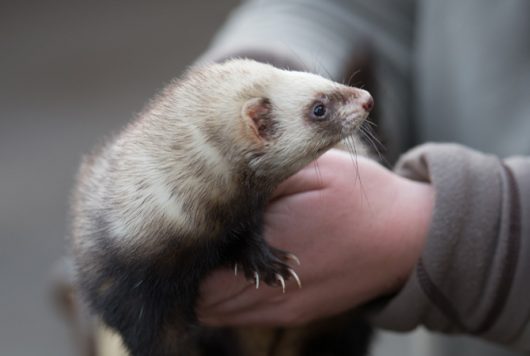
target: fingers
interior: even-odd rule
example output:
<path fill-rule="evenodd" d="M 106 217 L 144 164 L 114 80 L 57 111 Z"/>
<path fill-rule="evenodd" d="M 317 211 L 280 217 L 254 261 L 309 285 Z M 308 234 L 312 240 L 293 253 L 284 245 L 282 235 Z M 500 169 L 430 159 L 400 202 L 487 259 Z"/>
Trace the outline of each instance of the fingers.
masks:
<path fill-rule="evenodd" d="M 273 195 L 272 200 L 274 200 L 287 196 L 301 193 L 311 191 L 318 190 L 322 189 L 322 183 L 314 166 L 310 165 L 289 178 L 280 184 L 274 192 Z"/>
<path fill-rule="evenodd" d="M 265 315 L 285 308 L 284 304 L 289 300 L 299 298 L 298 293 L 300 285 L 300 280 L 297 275 L 293 270 L 289 269 L 293 279 L 286 280 L 279 275 L 276 277 L 281 287 L 271 287 L 265 284 L 260 284 L 259 289 L 256 289 L 256 281 L 250 282 L 239 276 L 239 278 L 234 277 L 232 270 L 224 271 L 217 274 L 216 278 L 209 282 L 207 288 L 203 288 L 201 292 L 206 290 L 216 295 L 216 300 L 208 300 L 208 294 L 201 299 L 197 308 L 197 315 L 201 323 L 212 326 L 216 326 L 225 325 L 229 326 L 242 325 L 266 325 L 268 320 L 272 324 L 274 320 L 278 321 L 278 314 L 271 317 Z M 224 290 L 227 281 L 223 278 L 227 275 L 238 280 L 238 287 L 243 287 L 232 294 L 228 294 Z M 217 296 L 222 290 L 222 298 Z"/>
<path fill-rule="evenodd" d="M 249 286 L 246 280 L 238 275 L 234 276 L 234 270 L 224 269 L 220 269 L 214 271 L 201 285 L 199 306 L 204 307 L 211 308 L 221 304 L 232 298 L 245 292 Z"/>
<path fill-rule="evenodd" d="M 310 291 L 310 293 L 301 294 L 299 289 L 295 287 L 288 290 L 283 294 L 281 288 L 273 288 L 268 286 L 264 286 L 259 290 L 251 289 L 244 295 L 248 297 L 254 294 L 255 302 L 242 307 L 241 299 L 228 301 L 223 307 L 212 311 L 208 311 L 198 312 L 200 322 L 210 326 L 259 326 L 263 327 L 272 326 L 294 326 L 314 319 L 320 315 L 314 311 L 319 308 L 311 307 L 306 307 L 312 303 L 311 296 L 315 291 Z M 263 293 L 268 293 L 264 299 Z M 303 310 L 311 310 L 306 313 Z M 258 296 L 261 291 L 262 295 Z"/>
<path fill-rule="evenodd" d="M 266 285 L 261 286 L 257 291 L 254 284 L 249 284 L 249 289 L 239 295 L 233 297 L 218 305 L 208 308 L 198 307 L 197 314 L 200 322 L 210 326 L 227 326 L 250 325 L 272 325 L 278 321 L 278 313 L 283 314 L 283 309 L 287 309 L 283 305 L 291 293 L 291 289 L 284 294 L 281 288 L 270 287 Z"/>

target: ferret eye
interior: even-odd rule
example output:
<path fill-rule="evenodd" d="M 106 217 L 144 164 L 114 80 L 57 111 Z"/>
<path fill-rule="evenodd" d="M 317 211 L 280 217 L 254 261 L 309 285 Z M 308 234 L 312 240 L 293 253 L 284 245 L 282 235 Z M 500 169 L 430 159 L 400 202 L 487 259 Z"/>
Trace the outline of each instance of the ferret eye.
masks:
<path fill-rule="evenodd" d="M 327 112 L 325 105 L 322 103 L 317 103 L 313 108 L 313 115 L 318 118 L 321 118 L 325 116 Z"/>

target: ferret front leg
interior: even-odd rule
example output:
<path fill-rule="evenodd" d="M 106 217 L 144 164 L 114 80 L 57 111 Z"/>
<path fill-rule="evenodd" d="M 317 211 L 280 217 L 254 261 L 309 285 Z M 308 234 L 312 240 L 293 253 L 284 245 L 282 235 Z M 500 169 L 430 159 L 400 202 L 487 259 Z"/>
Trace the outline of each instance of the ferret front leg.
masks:
<path fill-rule="evenodd" d="M 285 293 L 285 281 L 291 278 L 295 280 L 299 287 L 301 287 L 300 279 L 294 270 L 287 262 L 293 262 L 300 265 L 298 258 L 293 254 L 270 246 L 260 237 L 248 238 L 244 247 L 243 247 L 234 267 L 236 273 L 242 271 L 247 279 L 253 281 L 258 289 L 261 283 L 265 283 L 272 286 L 281 286 Z"/>

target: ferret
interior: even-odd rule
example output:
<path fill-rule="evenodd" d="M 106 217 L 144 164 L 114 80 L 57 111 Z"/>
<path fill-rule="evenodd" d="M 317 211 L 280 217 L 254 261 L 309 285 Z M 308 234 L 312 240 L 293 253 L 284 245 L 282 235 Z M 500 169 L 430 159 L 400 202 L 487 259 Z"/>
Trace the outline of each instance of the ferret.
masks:
<path fill-rule="evenodd" d="M 237 267 L 251 281 L 285 288 L 285 279 L 300 280 L 289 264 L 297 260 L 294 255 L 268 245 L 263 236 L 264 209 L 278 184 L 298 171 L 341 140 L 355 133 L 372 108 L 373 100 L 368 91 L 339 84 L 311 73 L 283 70 L 247 59 L 234 59 L 222 63 L 195 66 L 162 90 L 122 132 L 84 159 L 78 175 L 72 206 L 72 251 L 75 263 L 78 288 L 92 310 L 111 328 L 118 332 L 131 356 L 211 354 L 206 340 L 230 339 L 226 330 L 214 330 L 198 326 L 195 310 L 200 281 L 214 269 L 223 266 Z"/>

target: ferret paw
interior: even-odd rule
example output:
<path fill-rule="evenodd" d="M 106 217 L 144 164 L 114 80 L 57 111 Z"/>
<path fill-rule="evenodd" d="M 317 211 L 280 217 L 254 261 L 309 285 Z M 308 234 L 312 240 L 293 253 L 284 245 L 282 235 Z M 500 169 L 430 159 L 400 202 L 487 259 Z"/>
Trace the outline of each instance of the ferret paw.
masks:
<path fill-rule="evenodd" d="M 248 281 L 252 281 L 258 290 L 261 281 L 271 286 L 281 286 L 284 293 L 286 285 L 285 281 L 293 278 L 301 289 L 301 283 L 300 279 L 296 273 L 286 262 L 292 261 L 299 265 L 300 261 L 294 254 L 270 247 L 263 251 L 249 254 L 242 260 L 235 264 L 235 275 L 240 267 Z"/>

